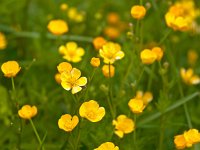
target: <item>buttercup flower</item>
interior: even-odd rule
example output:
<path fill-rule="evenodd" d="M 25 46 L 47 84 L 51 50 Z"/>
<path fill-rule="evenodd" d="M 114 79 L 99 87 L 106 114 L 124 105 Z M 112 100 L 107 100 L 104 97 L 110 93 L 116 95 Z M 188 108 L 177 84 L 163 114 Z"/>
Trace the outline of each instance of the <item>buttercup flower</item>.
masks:
<path fill-rule="evenodd" d="M 146 10 L 144 6 L 136 5 L 132 7 L 131 10 L 131 14 L 134 19 L 138 19 L 138 20 L 143 18 L 145 16 L 146 12 Z"/>
<path fill-rule="evenodd" d="M 134 98 L 130 100 L 128 104 L 128 105 L 132 112 L 137 114 L 142 113 L 144 109 L 146 106 L 144 103 L 144 101 L 142 99 Z"/>
<path fill-rule="evenodd" d="M 87 119 L 92 122 L 97 122 L 101 120 L 102 120 L 102 119 L 105 115 L 105 111 L 104 107 L 99 107 L 99 105 L 96 101 L 92 100 L 91 100 L 87 102 L 85 102 L 83 103 L 80 108 L 79 111 L 80 116 Z"/>
<path fill-rule="evenodd" d="M 145 105 L 146 105 L 152 101 L 153 100 L 153 96 L 151 92 L 147 92 L 143 93 L 142 91 L 137 91 L 135 98 L 138 99 L 142 99 L 144 104 Z"/>
<path fill-rule="evenodd" d="M 82 60 L 82 56 L 83 56 L 85 52 L 83 48 L 79 47 L 78 46 L 75 42 L 70 42 L 66 43 L 66 46 L 63 45 L 59 47 L 59 53 L 63 55 L 63 58 L 71 62 L 72 62 L 76 63 L 81 61 Z"/>
<path fill-rule="evenodd" d="M 187 58 L 188 62 L 191 66 L 194 66 L 196 63 L 198 59 L 198 55 L 197 51 L 193 50 L 189 50 L 187 54 Z"/>
<path fill-rule="evenodd" d="M 112 65 L 111 64 L 109 68 L 109 65 L 105 65 L 102 67 L 102 71 L 104 76 L 110 78 L 108 77 L 113 77 L 115 73 L 115 67 Z"/>
<path fill-rule="evenodd" d="M 120 19 L 118 14 L 114 12 L 112 12 L 108 14 L 107 17 L 107 22 L 110 24 L 116 25 L 117 24 L 120 22 Z"/>
<path fill-rule="evenodd" d="M 119 44 L 111 42 L 106 42 L 108 43 L 104 44 L 102 49 L 100 49 L 99 53 L 102 58 L 104 59 L 104 63 L 110 64 L 108 63 L 112 64 L 117 60 L 122 59 L 124 57 L 124 53 L 125 52 L 121 51 L 121 46 Z"/>
<path fill-rule="evenodd" d="M 4 34 L 0 32 L 0 50 L 2 50 L 6 48 L 7 44 L 6 38 Z"/>
<path fill-rule="evenodd" d="M 123 138 L 124 134 L 126 134 L 130 133 L 134 130 L 135 126 L 135 125 L 132 119 L 131 119 L 124 115 L 121 115 L 117 117 L 117 120 L 113 120 L 113 124 L 115 127 L 115 134 L 119 136 L 121 138 Z"/>
<path fill-rule="evenodd" d="M 73 7 L 72 7 L 68 9 L 68 13 L 67 14 L 69 19 L 71 19 L 71 20 L 76 22 L 80 22 L 84 21 L 84 14 L 83 13 L 78 11 L 77 8 Z"/>
<path fill-rule="evenodd" d="M 157 55 L 155 53 L 148 49 L 144 49 L 140 54 L 140 58 L 141 58 L 143 64 L 151 64 L 157 59 Z"/>
<path fill-rule="evenodd" d="M 159 47 L 153 47 L 152 49 L 152 53 L 153 51 L 155 53 L 157 57 L 156 60 L 159 61 L 162 59 L 163 55 L 163 50 Z"/>
<path fill-rule="evenodd" d="M 68 5 L 66 3 L 62 3 L 60 6 L 60 8 L 63 12 L 64 11 L 68 9 Z"/>
<path fill-rule="evenodd" d="M 61 35 L 67 32 L 68 32 L 68 27 L 67 23 L 63 20 L 51 20 L 48 24 L 47 28 L 48 28 L 49 31 L 53 34 L 57 35 Z"/>
<path fill-rule="evenodd" d="M 37 113 L 37 107 L 36 106 L 32 106 L 32 107 L 29 105 L 24 105 L 19 111 L 18 109 L 18 114 L 21 118 L 26 119 L 30 119 L 36 115 Z"/>
<path fill-rule="evenodd" d="M 186 146 L 186 141 L 183 135 L 178 135 L 174 137 L 174 142 L 177 149 L 184 149 Z"/>
<path fill-rule="evenodd" d="M 181 68 L 180 73 L 181 77 L 183 80 L 183 82 L 189 85 L 195 85 L 200 83 L 200 77 L 198 75 L 194 75 L 193 69 L 190 68 L 187 70 L 183 68 Z"/>
<path fill-rule="evenodd" d="M 114 145 L 112 142 L 106 142 L 102 144 L 97 148 L 93 150 L 119 150 L 119 147 Z"/>
<path fill-rule="evenodd" d="M 66 62 L 61 62 L 57 67 L 57 69 L 59 73 L 66 72 L 68 73 L 71 72 L 72 68 L 72 65 L 70 63 Z"/>
<path fill-rule="evenodd" d="M 72 94 L 74 94 L 82 90 L 82 87 L 80 86 L 85 86 L 87 83 L 87 78 L 85 77 L 80 77 L 81 75 L 81 71 L 75 68 L 73 68 L 70 73 L 66 72 L 65 71 L 61 73 L 61 85 L 64 89 L 68 91 L 72 89 Z"/>
<path fill-rule="evenodd" d="M 58 124 L 59 128 L 67 132 L 71 132 L 77 125 L 79 121 L 79 119 L 76 115 L 72 117 L 70 114 L 64 114 L 66 115 L 62 115 L 60 119 L 58 120 Z"/>
<path fill-rule="evenodd" d="M 96 50 L 97 50 L 101 49 L 103 45 L 107 42 L 104 38 L 99 36 L 99 37 L 94 38 L 93 40 L 93 44 Z"/>
<path fill-rule="evenodd" d="M 100 65 L 100 59 L 95 57 L 93 57 L 90 62 L 90 64 L 94 67 L 99 67 Z"/>
<path fill-rule="evenodd" d="M 15 77 L 20 70 L 21 68 L 18 63 L 19 62 L 13 61 L 8 61 L 4 63 L 3 63 L 1 67 L 2 72 L 3 72 L 5 77 L 12 78 L 10 77 Z"/>
<path fill-rule="evenodd" d="M 119 37 L 120 35 L 120 30 L 116 27 L 111 26 L 107 26 L 104 30 L 104 34 L 108 37 L 112 39 L 115 39 Z"/>

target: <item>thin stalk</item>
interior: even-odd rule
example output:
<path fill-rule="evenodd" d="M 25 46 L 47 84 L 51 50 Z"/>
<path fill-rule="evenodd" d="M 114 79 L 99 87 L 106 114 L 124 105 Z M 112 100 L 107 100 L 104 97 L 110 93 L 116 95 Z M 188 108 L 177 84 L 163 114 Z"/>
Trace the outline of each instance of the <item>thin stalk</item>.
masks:
<path fill-rule="evenodd" d="M 137 141 L 136 134 L 136 128 L 133 133 L 134 135 L 134 140 L 133 138 L 134 142 L 133 140 L 134 144 L 135 150 L 137 150 L 137 143 L 136 139 Z M 134 121 L 136 127 L 136 125 L 137 117 L 135 113 L 134 115 Z"/>
<path fill-rule="evenodd" d="M 161 40 L 159 41 L 159 45 L 160 45 L 165 41 L 172 31 L 170 28 L 165 34 Z"/>

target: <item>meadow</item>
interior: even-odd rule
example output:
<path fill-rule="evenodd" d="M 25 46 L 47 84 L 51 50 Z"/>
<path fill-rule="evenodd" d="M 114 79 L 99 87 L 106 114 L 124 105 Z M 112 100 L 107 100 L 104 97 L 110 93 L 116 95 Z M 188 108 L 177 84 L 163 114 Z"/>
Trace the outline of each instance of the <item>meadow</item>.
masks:
<path fill-rule="evenodd" d="M 200 1 L 194 0 L 89 0 L 82 1 L 78 0 L 69 1 L 64 0 L 0 0 L 0 63 L 1 67 L 0 80 L 0 150 L 7 150 L 131 150 L 172 150 L 177 149 L 200 150 L 200 101 L 200 58 Z"/>

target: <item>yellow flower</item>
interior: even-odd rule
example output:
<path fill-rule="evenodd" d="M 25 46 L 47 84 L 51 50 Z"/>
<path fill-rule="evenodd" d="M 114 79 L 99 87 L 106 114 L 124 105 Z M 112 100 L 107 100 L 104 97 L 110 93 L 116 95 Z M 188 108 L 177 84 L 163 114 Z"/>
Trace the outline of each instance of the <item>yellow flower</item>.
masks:
<path fill-rule="evenodd" d="M 81 71 L 75 68 L 73 68 L 69 73 L 64 71 L 64 72 L 61 73 L 61 85 L 64 89 L 68 91 L 72 89 L 72 94 L 74 94 L 82 90 L 82 87 L 80 86 L 85 86 L 87 82 L 87 78 L 85 77 L 80 77 L 81 75 Z"/>
<path fill-rule="evenodd" d="M 131 119 L 124 115 L 121 115 L 117 117 L 117 120 L 113 120 L 113 124 L 115 127 L 115 134 L 119 136 L 121 138 L 123 138 L 124 134 L 126 134 L 130 133 L 135 129 L 135 125 L 132 119 Z"/>
<path fill-rule="evenodd" d="M 120 35 L 120 30 L 118 28 L 111 26 L 109 26 L 104 29 L 104 34 L 109 37 L 109 38 L 114 39 L 118 38 Z"/>
<path fill-rule="evenodd" d="M 107 21 L 109 24 L 116 25 L 120 22 L 120 19 L 118 14 L 114 12 L 112 12 L 108 14 L 107 17 Z"/>
<path fill-rule="evenodd" d="M 184 82 L 189 85 L 193 85 L 198 84 L 200 83 L 200 79 L 199 76 L 195 75 L 194 74 L 193 69 L 190 68 L 187 70 L 183 68 L 181 68 L 180 72 L 181 78 L 182 76 L 183 82 Z"/>
<path fill-rule="evenodd" d="M 57 69 L 59 73 L 66 72 L 68 73 L 71 72 L 72 68 L 72 65 L 70 63 L 66 62 L 61 62 L 57 67 Z"/>
<path fill-rule="evenodd" d="M 184 149 L 186 146 L 186 141 L 183 135 L 178 135 L 174 137 L 174 142 L 177 149 Z"/>
<path fill-rule="evenodd" d="M 106 42 L 108 42 L 102 37 L 100 36 L 93 39 L 93 44 L 96 50 L 97 50 L 101 49 Z"/>
<path fill-rule="evenodd" d="M 49 31 L 53 34 L 57 35 L 61 35 L 67 32 L 68 32 L 68 24 L 63 20 L 51 20 L 48 24 L 47 28 L 48 28 Z"/>
<path fill-rule="evenodd" d="M 144 104 L 145 105 L 146 105 L 152 101 L 153 100 L 153 96 L 151 92 L 147 92 L 143 93 L 142 91 L 137 91 L 135 98 L 138 99 L 142 99 Z"/>
<path fill-rule="evenodd" d="M 157 57 L 156 60 L 159 61 L 162 59 L 163 55 L 163 50 L 159 47 L 153 47 L 152 49 L 152 53 L 153 51 L 155 53 Z"/>
<path fill-rule="evenodd" d="M 109 65 L 105 65 L 102 67 L 102 71 L 104 76 L 110 78 L 108 77 L 113 77 L 115 73 L 115 67 L 112 65 L 111 64 L 109 68 Z"/>
<path fill-rule="evenodd" d="M 93 57 L 90 62 L 90 64 L 94 67 L 99 67 L 100 65 L 100 59 L 95 57 Z"/>
<path fill-rule="evenodd" d="M 84 19 L 84 14 L 80 12 L 79 13 L 75 7 L 72 7 L 68 9 L 68 13 L 67 14 L 69 19 L 70 19 L 77 22 L 82 22 Z"/>
<path fill-rule="evenodd" d="M 36 106 L 32 106 L 32 107 L 29 105 L 24 105 L 19 111 L 18 109 L 18 114 L 21 118 L 26 119 L 30 119 L 36 115 L 37 113 L 37 107 Z"/>
<path fill-rule="evenodd" d="M 200 142 L 200 134 L 198 130 L 196 129 L 191 129 L 188 131 L 184 132 L 184 134 L 183 135 L 187 144 L 186 143 L 187 147 L 190 147 L 194 144 Z"/>
<path fill-rule="evenodd" d="M 187 54 L 187 58 L 188 62 L 191 66 L 194 66 L 196 63 L 198 58 L 198 54 L 197 51 L 193 50 L 189 50 Z"/>
<path fill-rule="evenodd" d="M 106 142 L 102 144 L 97 148 L 93 150 L 119 150 L 119 147 L 114 145 L 112 142 Z"/>
<path fill-rule="evenodd" d="M 18 63 L 19 62 L 13 61 L 8 61 L 6 62 L 1 65 L 1 69 L 4 74 L 4 76 L 9 78 L 14 77 L 15 77 L 20 70 L 21 68 Z"/>
<path fill-rule="evenodd" d="M 76 63 L 81 61 L 82 60 L 82 56 L 83 56 L 85 52 L 83 48 L 76 46 L 78 45 L 74 42 L 69 42 L 65 44 L 67 45 L 65 46 L 63 45 L 59 47 L 59 51 L 61 55 L 62 54 L 64 59 L 68 60 L 68 61 Z"/>
<path fill-rule="evenodd" d="M 87 119 L 92 122 L 97 122 L 101 120 L 102 120 L 102 119 L 105 115 L 105 111 L 104 107 L 99 107 L 99 105 L 96 101 L 92 100 L 91 100 L 87 102 L 85 102 L 83 103 L 80 108 L 79 111 L 80 116 Z"/>
<path fill-rule="evenodd" d="M 4 34 L 0 32 L 0 50 L 2 50 L 6 48 L 7 44 L 6 38 Z"/>
<path fill-rule="evenodd" d="M 56 73 L 54 77 L 57 83 L 60 84 L 61 84 L 61 74 L 60 73 Z"/>
<path fill-rule="evenodd" d="M 131 10 L 131 14 L 134 19 L 138 19 L 138 20 L 143 18 L 145 16 L 146 12 L 146 10 L 144 6 L 136 5 L 132 7 Z"/>
<path fill-rule="evenodd" d="M 140 54 L 140 58 L 141 58 L 143 64 L 151 64 L 157 59 L 157 55 L 155 53 L 148 49 L 144 49 Z"/>
<path fill-rule="evenodd" d="M 79 119 L 76 115 L 72 117 L 70 114 L 64 114 L 66 115 L 62 115 L 60 119 L 58 120 L 58 124 L 59 128 L 67 132 L 71 132 L 77 125 L 79 121 Z"/>
<path fill-rule="evenodd" d="M 128 104 L 128 105 L 132 112 L 137 114 L 142 113 L 144 109 L 146 106 L 144 103 L 145 102 L 141 99 L 134 98 L 130 100 Z"/>
<path fill-rule="evenodd" d="M 121 51 L 121 46 L 119 44 L 111 42 L 106 42 L 108 43 L 104 44 L 102 49 L 100 49 L 99 53 L 102 58 L 104 59 L 104 63 L 110 64 L 108 63 L 112 64 L 117 60 L 122 59 L 124 57 L 124 53 L 125 52 Z"/>
<path fill-rule="evenodd" d="M 62 3 L 60 6 L 60 8 L 63 12 L 64 11 L 68 9 L 68 5 L 66 3 Z"/>

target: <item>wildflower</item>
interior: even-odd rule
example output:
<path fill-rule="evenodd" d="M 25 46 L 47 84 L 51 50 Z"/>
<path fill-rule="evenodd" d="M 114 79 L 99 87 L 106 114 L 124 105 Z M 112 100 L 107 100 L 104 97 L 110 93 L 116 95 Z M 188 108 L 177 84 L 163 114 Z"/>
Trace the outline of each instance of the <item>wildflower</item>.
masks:
<path fill-rule="evenodd" d="M 118 38 L 120 35 L 120 30 L 118 28 L 111 26 L 109 26 L 104 29 L 104 34 L 109 37 L 109 38 L 114 39 Z"/>
<path fill-rule="evenodd" d="M 188 62 L 191 66 L 194 66 L 196 63 L 198 59 L 198 53 L 194 50 L 189 50 L 187 54 L 187 58 Z"/>
<path fill-rule="evenodd" d="M 112 12 L 108 14 L 107 17 L 107 22 L 110 24 L 116 25 L 117 24 L 120 22 L 119 15 L 117 13 L 113 12 Z"/>
<path fill-rule="evenodd" d="M 140 54 L 140 58 L 141 58 L 143 64 L 151 64 L 157 59 L 157 55 L 155 53 L 148 49 L 144 49 Z"/>
<path fill-rule="evenodd" d="M 180 72 L 181 78 L 184 80 L 182 81 L 189 85 L 193 85 L 198 84 L 200 83 L 200 79 L 198 75 L 194 75 L 194 73 L 193 69 L 190 68 L 187 70 L 183 68 L 181 68 Z"/>
<path fill-rule="evenodd" d="M 68 9 L 68 5 L 66 3 L 62 3 L 60 6 L 60 8 L 63 12 L 64 11 Z"/>
<path fill-rule="evenodd" d="M 115 134 L 119 136 L 121 138 L 123 138 L 124 134 L 126 134 L 130 133 L 134 130 L 135 126 L 135 125 L 132 119 L 131 119 L 124 115 L 121 115 L 117 117 L 117 120 L 113 120 L 113 124 L 115 127 Z"/>
<path fill-rule="evenodd" d="M 2 50 L 6 48 L 7 44 L 6 38 L 4 34 L 0 32 L 0 50 Z"/>
<path fill-rule="evenodd" d="M 145 105 L 146 105 L 152 101 L 153 100 L 153 96 L 151 92 L 147 92 L 143 93 L 142 91 L 137 91 L 135 98 L 138 99 L 142 99 L 144 104 Z"/>
<path fill-rule="evenodd" d="M 20 70 L 21 68 L 18 63 L 19 62 L 13 61 L 8 61 L 4 63 L 3 63 L 1 67 L 2 72 L 3 72 L 5 77 L 12 78 L 10 77 L 15 77 Z"/>
<path fill-rule="evenodd" d="M 58 72 L 60 73 L 65 72 L 69 72 L 67 73 L 71 72 L 72 68 L 71 64 L 67 62 L 61 62 L 57 67 Z"/>
<path fill-rule="evenodd" d="M 185 139 L 183 135 L 178 135 L 174 137 L 174 142 L 176 146 L 177 149 L 184 149 L 186 147 L 186 143 Z"/>
<path fill-rule="evenodd" d="M 85 77 L 80 77 L 81 75 L 81 71 L 75 68 L 73 68 L 69 73 L 64 71 L 64 72 L 61 73 L 61 85 L 64 89 L 68 91 L 72 89 L 72 94 L 74 94 L 82 90 L 82 87 L 80 86 L 85 86 L 87 82 L 87 78 Z"/>
<path fill-rule="evenodd" d="M 68 24 L 63 20 L 51 20 L 48 24 L 47 28 L 48 28 L 49 31 L 53 34 L 57 35 L 61 35 L 67 32 L 68 32 Z"/>
<path fill-rule="evenodd" d="M 124 57 L 124 53 L 125 52 L 121 51 L 121 46 L 119 44 L 111 42 L 107 42 L 105 45 L 104 44 L 102 49 L 100 49 L 99 53 L 102 58 L 104 59 L 104 63 L 110 64 L 108 63 L 112 64 L 117 60 L 122 59 Z"/>
<path fill-rule="evenodd" d="M 18 109 L 18 114 L 21 118 L 26 119 L 30 119 L 36 115 L 37 113 L 37 107 L 36 106 L 32 106 L 32 107 L 29 105 L 24 105 L 19 111 Z"/>
<path fill-rule="evenodd" d="M 92 122 L 97 122 L 101 120 L 102 120 L 102 119 L 105 115 L 105 111 L 104 107 L 99 107 L 99 105 L 96 101 L 92 100 L 91 100 L 87 102 L 85 102 L 83 103 L 80 108 L 79 111 L 80 116 L 87 119 Z"/>
<path fill-rule="evenodd" d="M 79 121 L 79 119 L 76 115 L 72 117 L 70 114 L 64 114 L 66 115 L 62 115 L 60 119 L 58 120 L 58 124 L 59 128 L 67 132 L 71 132 L 77 125 Z"/>
<path fill-rule="evenodd" d="M 115 73 L 115 67 L 112 65 L 105 65 L 102 67 L 102 71 L 104 76 L 110 78 L 108 77 L 113 77 Z"/>
<path fill-rule="evenodd" d="M 144 15 L 145 17 L 146 11 L 146 10 L 144 6 L 136 5 L 132 7 L 131 10 L 131 14 L 134 19 L 139 19 L 137 20 L 143 19 Z"/>
<path fill-rule="evenodd" d="M 69 19 L 70 19 L 76 22 L 82 22 L 84 20 L 84 16 L 83 13 L 79 12 L 78 11 L 75 7 L 72 7 L 68 9 L 68 13 L 67 14 Z"/>
<path fill-rule="evenodd" d="M 100 59 L 95 57 L 93 57 L 90 62 L 90 64 L 94 67 L 99 67 L 100 65 Z"/>
<path fill-rule="evenodd" d="M 60 84 L 61 82 L 61 74 L 60 73 L 56 73 L 54 77 L 57 83 Z"/>
<path fill-rule="evenodd" d="M 82 56 L 83 56 L 85 52 L 83 48 L 76 46 L 78 45 L 74 42 L 69 42 L 65 44 L 67 45 L 65 46 L 63 45 L 59 47 L 59 51 L 61 55 L 62 54 L 64 59 L 68 60 L 68 61 L 76 63 L 81 61 L 82 60 Z"/>
<path fill-rule="evenodd" d="M 128 104 L 128 105 L 130 108 L 132 112 L 137 114 L 142 113 L 144 109 L 146 106 L 144 103 L 144 101 L 142 99 L 134 98 L 130 100 Z"/>
<path fill-rule="evenodd" d="M 97 148 L 93 150 L 119 150 L 119 147 L 114 145 L 112 142 L 106 142 L 102 144 Z"/>
<path fill-rule="evenodd" d="M 100 36 L 93 39 L 93 44 L 96 50 L 97 50 L 101 49 L 103 45 L 107 42 L 103 37 Z"/>
<path fill-rule="evenodd" d="M 155 53 L 157 57 L 156 60 L 159 61 L 162 59 L 163 55 L 163 50 L 159 47 L 153 47 L 152 49 L 152 53 L 153 51 Z"/>

